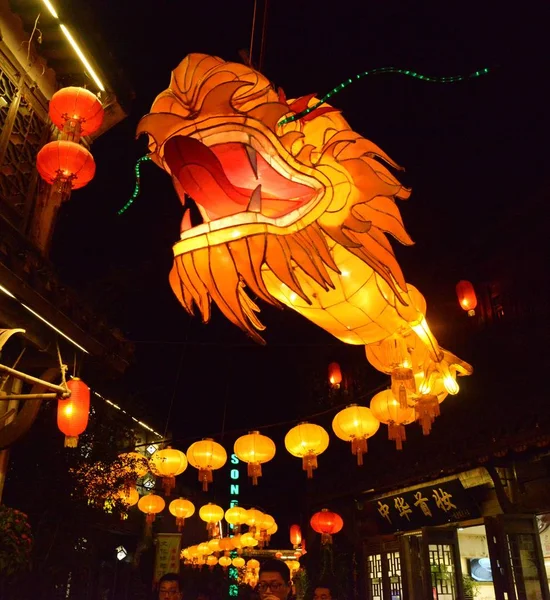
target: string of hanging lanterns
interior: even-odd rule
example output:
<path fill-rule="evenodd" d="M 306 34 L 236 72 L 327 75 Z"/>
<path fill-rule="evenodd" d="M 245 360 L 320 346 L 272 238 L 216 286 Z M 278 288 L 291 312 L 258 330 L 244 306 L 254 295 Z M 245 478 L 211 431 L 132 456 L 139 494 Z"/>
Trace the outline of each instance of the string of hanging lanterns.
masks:
<path fill-rule="evenodd" d="M 36 160 L 37 169 L 42 179 L 52 186 L 54 190 L 65 196 L 72 190 L 84 187 L 94 178 L 96 168 L 94 158 L 88 149 L 81 144 L 81 138 L 95 133 L 101 126 L 104 115 L 104 110 L 100 101 L 95 94 L 83 88 L 75 87 L 66 87 L 55 93 L 52 97 L 49 104 L 49 116 L 53 123 L 60 131 L 59 139 L 48 143 L 38 152 Z"/>

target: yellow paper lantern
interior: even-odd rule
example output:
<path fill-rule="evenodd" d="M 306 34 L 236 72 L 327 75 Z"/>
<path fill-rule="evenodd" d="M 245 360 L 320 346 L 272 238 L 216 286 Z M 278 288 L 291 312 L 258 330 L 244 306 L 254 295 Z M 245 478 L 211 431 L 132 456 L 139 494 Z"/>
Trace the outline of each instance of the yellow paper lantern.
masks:
<path fill-rule="evenodd" d="M 263 512 L 253 508 L 247 510 L 246 514 L 246 518 L 245 522 L 250 528 L 251 533 L 254 533 L 258 525 L 261 523 L 265 516 Z"/>
<path fill-rule="evenodd" d="M 232 559 L 232 565 L 237 568 L 239 569 L 244 567 L 246 563 L 245 559 L 239 556 Z"/>
<path fill-rule="evenodd" d="M 224 516 L 224 512 L 222 507 L 212 503 L 208 503 L 199 509 L 199 517 L 207 523 L 207 529 L 209 536 L 212 536 L 218 522 L 222 520 Z"/>
<path fill-rule="evenodd" d="M 226 556 L 223 556 L 219 558 L 218 563 L 225 569 L 230 566 L 232 562 L 231 558 Z"/>
<path fill-rule="evenodd" d="M 150 464 L 151 470 L 154 475 L 162 477 L 163 490 L 168 497 L 175 486 L 175 477 L 186 470 L 188 463 L 186 456 L 182 451 L 168 447 L 165 449 L 159 450 L 154 453 L 150 460 Z"/>
<path fill-rule="evenodd" d="M 184 525 L 185 519 L 191 517 L 195 512 L 195 507 L 193 503 L 186 499 L 181 497 L 172 501 L 169 506 L 169 511 L 172 515 L 176 517 L 176 524 L 178 528 L 178 531 L 181 531 Z"/>
<path fill-rule="evenodd" d="M 374 416 L 369 408 L 353 404 L 338 412 L 333 419 L 332 426 L 334 432 L 337 437 L 345 441 L 351 442 L 352 453 L 357 456 L 358 465 L 363 465 L 363 454 L 367 452 L 367 439 L 373 436 L 379 429 L 380 423 Z"/>
<path fill-rule="evenodd" d="M 198 544 L 198 553 L 204 556 L 208 556 L 208 555 L 212 554 L 212 550 L 207 542 L 201 542 L 203 543 Z"/>
<path fill-rule="evenodd" d="M 206 564 L 210 567 L 212 567 L 218 564 L 218 558 L 212 555 L 208 555 L 206 559 Z"/>
<path fill-rule="evenodd" d="M 259 569 L 260 565 L 259 561 L 255 559 L 251 559 L 246 562 L 246 564 L 247 568 L 253 571 L 255 571 Z"/>
<path fill-rule="evenodd" d="M 307 473 L 307 478 L 312 478 L 314 469 L 318 467 L 317 457 L 325 451 L 329 444 L 329 436 L 325 429 L 318 425 L 309 423 L 301 423 L 289 431 L 285 437 L 285 447 L 291 455 L 302 458 L 303 464 L 303 468 Z"/>
<path fill-rule="evenodd" d="M 246 509 L 239 506 L 235 506 L 228 509 L 225 513 L 225 519 L 232 527 L 234 532 L 238 532 L 242 524 L 246 523 L 247 513 Z"/>
<path fill-rule="evenodd" d="M 146 457 L 138 452 L 127 452 L 119 455 L 118 459 L 122 464 L 122 473 L 128 476 L 134 480 L 147 474 L 149 470 L 149 463 Z"/>
<path fill-rule="evenodd" d="M 239 554 L 242 547 L 241 534 L 237 534 L 232 537 L 232 538 L 234 545 L 234 547 L 238 550 Z"/>
<path fill-rule="evenodd" d="M 187 458 L 190 464 L 199 471 L 199 479 L 203 484 L 203 491 L 207 491 L 209 483 L 213 481 L 212 471 L 220 468 L 224 466 L 227 460 L 227 454 L 223 446 L 209 438 L 191 444 L 187 452 Z"/>
<path fill-rule="evenodd" d="M 142 512 L 146 514 L 146 522 L 148 525 L 152 524 L 155 519 L 155 515 L 163 511 L 165 507 L 165 503 L 164 499 L 160 496 L 151 493 L 140 498 L 138 502 L 138 509 Z"/>
<path fill-rule="evenodd" d="M 248 476 L 252 478 L 253 485 L 257 485 L 258 479 L 262 474 L 261 465 L 273 459 L 276 452 L 276 448 L 274 442 L 268 437 L 261 434 L 257 431 L 252 431 L 249 434 L 239 437 L 234 444 L 234 452 L 239 459 L 248 464 Z"/>
<path fill-rule="evenodd" d="M 219 552 L 220 550 L 220 539 L 218 538 L 214 538 L 210 540 L 209 539 L 208 543 L 210 550 L 214 553 Z"/>
<path fill-rule="evenodd" d="M 449 394 L 458 392 L 455 374 L 470 375 L 471 367 L 440 347 L 426 320 L 426 304 L 421 294 L 406 281 L 388 237 L 406 245 L 412 244 L 397 205 L 411 195 L 390 170 L 398 166 L 378 147 L 352 130 L 338 110 L 310 95 L 292 101 L 276 91 L 269 80 L 251 67 L 200 54 L 190 54 L 174 69 L 169 88 L 157 96 L 149 113 L 139 123 L 137 134 L 147 133 L 151 159 L 170 175 L 183 205 L 186 193 L 194 199 L 206 221 L 193 227 L 188 211 L 183 216 L 179 238 L 173 246 L 174 262 L 169 279 L 175 295 L 190 314 L 196 305 L 206 323 L 210 318 L 212 300 L 227 318 L 259 342 L 263 326 L 257 315 L 259 308 L 251 298 L 256 296 L 269 303 L 289 307 L 345 343 L 371 346 L 393 337 L 402 341 L 414 338 L 426 351 L 425 371 L 439 373 Z M 415 382 L 409 366 L 392 368 L 392 386 L 404 409 L 407 392 Z"/>
<path fill-rule="evenodd" d="M 244 548 L 257 546 L 259 541 L 255 539 L 253 534 L 249 532 L 246 533 L 241 535 L 241 539 L 240 539 L 242 547 Z"/>
<path fill-rule="evenodd" d="M 135 486 L 126 486 L 117 492 L 116 496 L 127 508 L 133 506 L 138 503 L 140 497 Z"/>
<path fill-rule="evenodd" d="M 278 531 L 278 527 L 276 523 L 273 526 L 268 529 L 267 530 L 267 534 L 271 536 L 272 535 L 273 535 Z"/>
<path fill-rule="evenodd" d="M 415 408 L 408 406 L 403 408 L 398 400 L 393 395 L 392 390 L 384 390 L 373 397 L 370 404 L 370 408 L 373 414 L 379 421 L 388 425 L 388 436 L 390 440 L 395 440 L 398 451 L 402 449 L 402 442 L 406 440 L 405 425 L 412 423 L 415 419 Z"/>

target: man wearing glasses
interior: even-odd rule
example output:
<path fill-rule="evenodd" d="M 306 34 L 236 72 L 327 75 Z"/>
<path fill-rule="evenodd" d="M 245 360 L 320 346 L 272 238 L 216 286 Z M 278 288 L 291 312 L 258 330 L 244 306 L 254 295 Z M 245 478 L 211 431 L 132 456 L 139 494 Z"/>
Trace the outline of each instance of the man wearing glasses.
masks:
<path fill-rule="evenodd" d="M 174 573 L 167 573 L 161 577 L 159 584 L 159 600 L 182 600 L 183 596 L 181 586 L 180 578 L 178 574 Z"/>
<path fill-rule="evenodd" d="M 290 571 L 287 565 L 282 561 L 273 559 L 265 561 L 261 566 L 257 588 L 260 596 L 260 600 L 288 600 L 291 593 Z"/>

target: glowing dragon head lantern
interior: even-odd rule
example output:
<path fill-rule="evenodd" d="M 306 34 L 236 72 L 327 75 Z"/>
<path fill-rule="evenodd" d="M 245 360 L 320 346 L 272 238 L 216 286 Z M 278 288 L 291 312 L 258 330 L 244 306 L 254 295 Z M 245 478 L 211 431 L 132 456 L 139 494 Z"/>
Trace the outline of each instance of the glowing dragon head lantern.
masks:
<path fill-rule="evenodd" d="M 412 391 L 418 371 L 406 362 L 409 345 L 422 347 L 420 364 L 426 375 L 441 377 L 450 393 L 457 393 L 456 374 L 469 374 L 472 368 L 439 347 L 425 320 L 425 302 L 418 290 L 407 284 L 388 239 L 388 234 L 405 245 L 413 244 L 403 225 L 397 202 L 410 196 L 388 168 L 399 168 L 381 149 L 352 130 L 337 110 L 325 104 L 290 122 L 287 118 L 317 103 L 313 95 L 290 101 L 259 73 L 249 67 L 201 54 L 191 54 L 173 71 L 170 86 L 155 99 L 150 113 L 141 119 L 137 134 L 148 133 L 151 159 L 170 175 L 184 208 L 180 239 L 174 246 L 174 263 L 169 280 L 175 294 L 189 313 L 196 304 L 205 322 L 209 320 L 212 299 L 229 319 L 261 343 L 259 309 L 249 295 L 254 295 L 270 303 L 287 305 L 344 342 L 377 348 L 366 356 L 375 367 L 390 373 L 398 395 Z M 190 199 L 196 203 L 204 222 L 193 227 L 190 216 Z M 396 362 L 391 351 L 397 342 L 403 352 Z"/>

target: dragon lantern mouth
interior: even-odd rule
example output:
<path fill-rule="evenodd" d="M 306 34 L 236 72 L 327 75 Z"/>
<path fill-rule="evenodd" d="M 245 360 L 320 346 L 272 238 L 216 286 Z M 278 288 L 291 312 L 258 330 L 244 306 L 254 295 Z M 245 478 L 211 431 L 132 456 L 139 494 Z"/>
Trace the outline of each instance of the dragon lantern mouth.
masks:
<path fill-rule="evenodd" d="M 178 135 L 167 140 L 164 147 L 164 158 L 172 174 L 175 186 L 183 203 L 186 193 L 197 205 L 205 223 L 192 227 L 190 217 L 184 214 L 181 230 L 181 240 L 197 235 L 210 228 L 210 223 L 216 222 L 216 228 L 233 225 L 237 214 L 239 224 L 257 222 L 286 225 L 298 219 L 305 209 L 318 196 L 320 185 L 315 179 L 301 173 L 289 165 L 281 158 L 268 152 L 251 138 L 245 142 L 237 138 L 233 140 L 207 144 L 193 137 Z"/>

